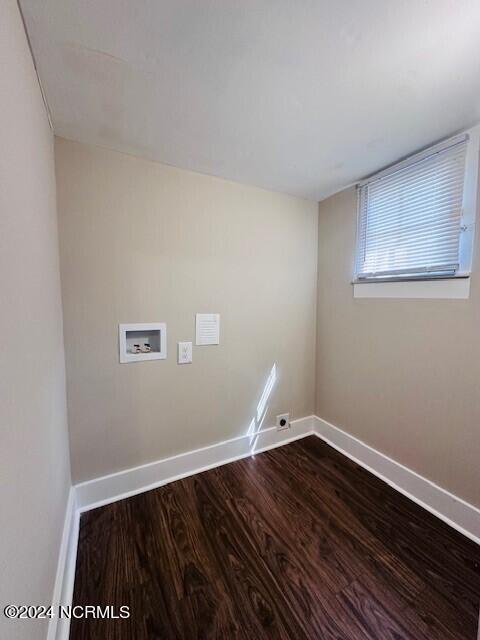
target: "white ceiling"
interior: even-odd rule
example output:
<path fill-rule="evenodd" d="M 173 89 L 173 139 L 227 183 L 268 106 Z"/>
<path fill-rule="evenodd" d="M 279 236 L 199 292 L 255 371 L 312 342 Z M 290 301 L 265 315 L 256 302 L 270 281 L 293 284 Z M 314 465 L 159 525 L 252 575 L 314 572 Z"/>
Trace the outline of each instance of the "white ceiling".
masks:
<path fill-rule="evenodd" d="M 181 167 L 310 198 L 322 198 L 397 159 L 480 120 L 480 1 L 474 0 L 20 0 L 57 135 L 119 150 Z"/>

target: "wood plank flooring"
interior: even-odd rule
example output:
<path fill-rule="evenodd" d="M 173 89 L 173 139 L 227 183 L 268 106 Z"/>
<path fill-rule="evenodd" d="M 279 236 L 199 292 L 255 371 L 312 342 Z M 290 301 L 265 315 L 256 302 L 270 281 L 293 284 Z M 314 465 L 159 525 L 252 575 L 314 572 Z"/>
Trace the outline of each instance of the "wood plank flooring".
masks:
<path fill-rule="evenodd" d="M 480 589 L 480 548 L 314 436 L 165 486 L 84 514 L 81 521 L 74 595 L 74 605 L 129 605 L 131 617 L 117 620 L 73 620 L 71 628 L 71 640 L 173 640 L 194 639 L 383 640 L 476 640 Z"/>

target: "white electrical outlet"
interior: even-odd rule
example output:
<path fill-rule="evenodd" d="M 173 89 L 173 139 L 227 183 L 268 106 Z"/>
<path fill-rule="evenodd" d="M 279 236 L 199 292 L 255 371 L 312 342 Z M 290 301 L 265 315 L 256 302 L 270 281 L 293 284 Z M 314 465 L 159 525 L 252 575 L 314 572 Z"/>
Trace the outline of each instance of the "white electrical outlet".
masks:
<path fill-rule="evenodd" d="M 178 364 L 183 364 L 192 363 L 192 342 L 178 342 Z"/>
<path fill-rule="evenodd" d="M 290 428 L 290 424 L 289 413 L 284 413 L 286 414 L 281 414 L 276 417 L 276 425 L 277 431 L 288 429 Z"/>

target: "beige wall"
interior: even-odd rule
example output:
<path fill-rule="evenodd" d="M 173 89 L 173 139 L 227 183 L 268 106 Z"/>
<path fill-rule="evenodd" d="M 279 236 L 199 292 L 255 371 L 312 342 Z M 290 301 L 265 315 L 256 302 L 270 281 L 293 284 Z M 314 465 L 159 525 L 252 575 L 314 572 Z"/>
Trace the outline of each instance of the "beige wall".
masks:
<path fill-rule="evenodd" d="M 278 381 L 270 399 L 264 426 L 273 425 L 277 413 L 290 412 L 293 419 L 313 413 L 314 395 L 317 205 L 311 202 L 169 167 L 115 152 L 56 139 L 56 159 L 69 412 L 73 477 L 77 482 L 224 440 L 246 432 L 273 364 L 277 365 Z M 147 322 L 166 321 L 168 329 L 168 360 L 119 365 L 117 332 L 119 322 Z M 194 347 L 193 365 L 176 365 L 176 341 L 194 339 L 194 313 L 218 311 L 221 315 L 221 344 L 217 347 Z"/>
<path fill-rule="evenodd" d="M 316 413 L 321 417 L 341 428 L 473 504 L 480 505 L 480 283 L 476 258 L 470 300 L 418 300 L 354 299 L 351 282 L 353 270 L 356 217 L 356 189 L 348 189 L 320 203 L 319 225 Z"/>
<path fill-rule="evenodd" d="M 3 0 L 0 4 L 0 200 L 0 548 L 0 608 L 9 603 L 47 604 L 51 601 L 70 479 L 66 418 L 63 340 L 58 255 L 53 142 L 17 5 L 14 0 Z M 7 640 L 39 639 L 46 636 L 46 621 L 9 621 L 0 614 L 0 638 Z"/>

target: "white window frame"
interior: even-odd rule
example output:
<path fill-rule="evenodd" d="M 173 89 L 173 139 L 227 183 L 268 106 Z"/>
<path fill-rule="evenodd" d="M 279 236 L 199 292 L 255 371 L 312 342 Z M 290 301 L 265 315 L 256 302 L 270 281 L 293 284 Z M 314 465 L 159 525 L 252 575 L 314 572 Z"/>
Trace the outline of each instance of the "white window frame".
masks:
<path fill-rule="evenodd" d="M 395 298 L 468 298 L 469 294 L 475 234 L 480 144 L 480 125 L 464 132 L 460 135 L 448 139 L 408 158 L 358 183 L 358 188 L 374 179 L 388 175 L 423 159 L 447 147 L 467 136 L 467 144 L 465 162 L 465 174 L 462 209 L 462 226 L 464 230 L 460 235 L 459 258 L 459 268 L 454 275 L 440 277 L 420 276 L 405 279 L 361 280 L 354 277 L 353 284 L 354 298 L 374 298 L 378 297 Z M 359 249 L 360 202 L 357 202 L 357 238 L 355 248 L 355 257 Z"/>

